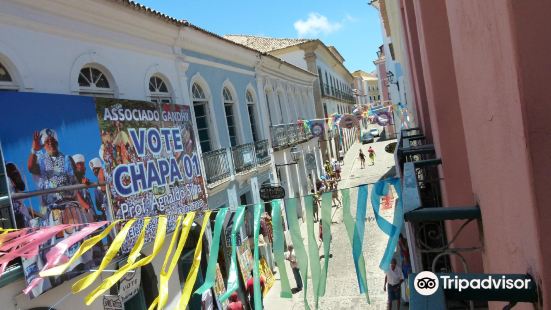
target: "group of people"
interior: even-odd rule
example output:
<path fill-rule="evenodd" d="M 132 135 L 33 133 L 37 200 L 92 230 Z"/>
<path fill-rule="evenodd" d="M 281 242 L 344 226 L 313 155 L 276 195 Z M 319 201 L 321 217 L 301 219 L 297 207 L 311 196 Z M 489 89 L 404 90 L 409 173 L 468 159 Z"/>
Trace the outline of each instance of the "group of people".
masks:
<path fill-rule="evenodd" d="M 401 233 L 398 244 L 399 250 L 399 257 L 401 261 L 401 267 L 398 266 L 396 258 L 392 258 L 389 269 L 385 272 L 385 278 L 384 291 L 386 291 L 388 295 L 388 310 L 392 309 L 392 304 L 396 301 L 397 305 L 397 309 L 400 309 L 400 305 L 402 297 L 401 291 L 403 282 L 407 283 L 408 276 L 411 274 L 412 270 L 409 258 L 409 249 L 406 238 Z"/>
<path fill-rule="evenodd" d="M 369 146 L 368 150 L 368 154 L 370 161 L 370 165 L 374 165 L 375 163 L 375 152 L 371 146 Z M 362 150 L 361 148 L 359 151 L 359 157 L 362 169 L 365 168 L 365 159 L 366 161 L 365 155 Z"/>

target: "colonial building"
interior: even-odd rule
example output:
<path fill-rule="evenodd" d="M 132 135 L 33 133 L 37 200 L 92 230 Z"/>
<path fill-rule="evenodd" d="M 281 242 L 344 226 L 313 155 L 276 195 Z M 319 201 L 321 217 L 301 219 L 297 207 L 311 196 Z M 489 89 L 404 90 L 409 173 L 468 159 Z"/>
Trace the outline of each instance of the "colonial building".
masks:
<path fill-rule="evenodd" d="M 318 75 L 318 80 L 314 87 L 314 97 L 317 119 L 328 119 L 333 113 L 342 114 L 352 113 L 354 108 L 353 85 L 353 77 L 344 65 L 344 59 L 334 46 L 326 46 L 321 40 L 297 39 L 287 39 L 240 35 L 226 35 L 225 38 L 250 47 L 277 57 L 305 70 Z M 322 155 L 325 160 L 338 157 L 347 150 L 356 138 L 357 133 L 355 129 L 343 129 L 342 134 L 338 134 L 337 130 L 329 130 L 320 144 Z"/>
<path fill-rule="evenodd" d="M 0 17 L 0 90 L 102 97 L 189 105 L 192 109 L 195 137 L 199 150 L 210 209 L 260 203 L 259 188 L 262 183 L 283 183 L 290 195 L 306 194 L 306 159 L 310 153 L 317 159 L 316 168 L 321 167 L 321 156 L 316 151 L 317 141 L 305 130 L 295 126 L 298 119 L 314 118 L 314 74 L 277 58 L 228 40 L 184 21 L 178 20 L 130 1 L 81 1 L 57 0 L 46 3 L 22 0 L 2 1 Z M 50 306 L 57 309 L 79 309 L 84 307 L 82 294 L 65 296 L 79 277 L 71 279 L 31 300 L 20 291 L 26 286 L 20 265 L 15 264 L 0 277 L 2 309 L 26 309 Z M 157 296 L 157 286 L 163 258 L 158 256 L 152 263 L 141 269 L 141 284 L 135 296 L 126 302 L 126 308 L 145 309 Z M 197 236 L 197 224 L 189 237 L 178 266 L 179 277 L 172 277 L 169 282 L 170 299 L 167 308 L 175 308 L 179 298 L 182 284 L 189 270 Z M 10 220 L 2 222 L 2 228 L 13 227 L 5 186 L 1 186 L 2 217 Z M 221 249 L 220 267 L 222 275 L 227 276 L 228 257 L 226 249 Z M 246 240 L 252 223 L 252 213 L 248 213 L 241 235 Z M 283 166 L 291 163 L 290 146 L 297 147 L 300 156 L 293 159 L 296 164 Z M 193 296 L 189 306 L 192 310 L 200 306 L 201 296 Z M 287 129 L 285 139 L 273 128 L 282 125 Z M 102 299 L 91 304 L 90 309 L 103 309 Z M 206 261 L 204 253 L 199 275 L 204 274 Z M 144 247 L 144 254 L 151 254 L 150 244 Z M 210 240 L 210 230 L 206 229 L 206 240 Z M 244 292 L 240 292 L 241 300 L 245 300 Z M 205 241 L 204 248 L 209 249 L 210 245 Z M 277 102 L 279 110 L 272 110 Z"/>

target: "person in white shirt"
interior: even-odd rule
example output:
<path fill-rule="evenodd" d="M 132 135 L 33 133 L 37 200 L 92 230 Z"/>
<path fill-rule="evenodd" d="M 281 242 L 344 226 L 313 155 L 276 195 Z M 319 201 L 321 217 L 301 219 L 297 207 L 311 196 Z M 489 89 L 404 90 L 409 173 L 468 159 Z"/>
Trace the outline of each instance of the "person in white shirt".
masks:
<path fill-rule="evenodd" d="M 213 298 L 211 290 L 209 289 L 202 294 L 202 310 L 213 310 Z"/>
<path fill-rule="evenodd" d="M 401 284 L 404 280 L 403 275 L 401 269 L 396 266 L 397 263 L 395 258 L 393 258 L 390 263 L 390 267 L 387 272 L 386 270 L 384 289 L 386 292 L 388 287 L 388 310 L 392 309 L 392 304 L 395 299 L 397 302 L 397 309 L 400 309 L 401 289 Z"/>
<path fill-rule="evenodd" d="M 297 285 L 296 292 L 301 291 L 303 287 L 302 279 L 300 274 L 297 260 L 295 254 L 293 250 L 294 249 L 293 245 L 289 245 L 288 248 L 289 252 L 285 252 L 285 259 L 289 261 L 292 269 L 295 280 Z"/>

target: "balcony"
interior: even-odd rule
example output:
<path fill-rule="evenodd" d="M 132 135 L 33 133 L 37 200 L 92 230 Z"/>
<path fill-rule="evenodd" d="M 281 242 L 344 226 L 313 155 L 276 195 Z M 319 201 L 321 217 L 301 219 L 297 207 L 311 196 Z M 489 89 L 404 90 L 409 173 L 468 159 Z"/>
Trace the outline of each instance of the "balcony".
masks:
<path fill-rule="evenodd" d="M 309 128 L 295 123 L 289 124 L 283 124 L 272 126 L 270 127 L 272 140 L 272 148 L 275 150 L 279 150 L 284 149 L 309 140 L 313 138 L 313 136 Z"/>
<path fill-rule="evenodd" d="M 253 143 L 249 143 L 236 146 L 230 149 L 224 148 L 213 151 L 203 153 L 202 156 L 205 169 L 207 187 L 213 188 L 230 180 L 235 175 L 243 175 L 255 170 L 256 168 L 265 166 L 271 162 L 271 157 L 269 151 L 269 144 L 267 139 Z"/>
<path fill-rule="evenodd" d="M 263 141 L 259 141 L 255 142 L 255 150 L 257 165 L 260 166 L 264 165 L 270 162 L 271 158 L 269 152 L 269 144 L 268 140 L 261 140 Z"/>
<path fill-rule="evenodd" d="M 235 174 L 245 173 L 251 170 L 256 167 L 256 163 L 255 144 L 253 143 L 249 143 L 240 145 L 231 148 L 232 153 L 233 162 L 235 169 Z"/>
<path fill-rule="evenodd" d="M 339 100 L 344 101 L 348 103 L 354 103 L 354 97 L 352 93 L 348 93 L 341 90 L 335 87 L 333 87 L 328 84 L 324 83 L 320 83 L 322 96 L 323 96 Z"/>
<path fill-rule="evenodd" d="M 482 240 L 478 239 L 478 244 L 470 247 L 457 247 L 454 243 L 467 225 L 472 222 L 476 223 L 482 232 L 481 212 L 479 206 L 465 206 L 443 207 L 440 184 L 441 180 L 438 169 L 442 162 L 436 155 L 434 148 L 418 128 L 414 128 L 402 131 L 397 151 L 398 163 L 402 172 L 403 180 L 402 194 L 405 229 L 408 241 L 410 260 L 413 272 L 408 278 L 411 286 L 416 274 L 422 271 L 431 271 L 439 275 L 458 276 L 468 279 L 482 279 L 489 275 L 469 273 L 469 267 L 463 255 L 467 253 L 482 252 L 484 248 Z M 475 305 L 485 307 L 487 301 L 508 301 L 511 306 L 518 302 L 536 302 L 537 292 L 536 284 L 517 294 L 511 294 L 505 290 L 494 289 L 485 292 L 474 290 L 458 291 L 451 289 L 444 290 L 442 283 L 437 292 L 429 297 L 418 294 L 415 289 L 411 290 L 410 309 L 430 309 L 467 308 L 474 309 Z M 445 221 L 463 221 L 462 225 L 455 231 L 453 236 L 447 237 L 445 225 Z M 454 273 L 451 262 L 452 257 L 458 259 L 463 272 L 459 274 Z M 524 280 L 532 278 L 528 275 L 512 274 L 507 276 L 511 278 Z M 492 275 L 498 278 L 502 275 Z"/>

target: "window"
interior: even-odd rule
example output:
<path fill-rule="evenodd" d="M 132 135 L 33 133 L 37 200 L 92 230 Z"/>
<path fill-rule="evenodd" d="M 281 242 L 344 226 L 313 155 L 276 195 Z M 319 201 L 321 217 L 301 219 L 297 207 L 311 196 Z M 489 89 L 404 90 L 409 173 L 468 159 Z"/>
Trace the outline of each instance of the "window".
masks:
<path fill-rule="evenodd" d="M 193 103 L 194 110 L 198 133 L 200 143 L 202 152 L 207 152 L 211 150 L 211 144 L 209 124 L 208 105 L 208 101 L 206 97 L 202 88 L 195 82 L 192 87 L 192 91 Z"/>
<path fill-rule="evenodd" d="M 227 122 L 228 130 L 231 146 L 237 146 L 236 129 L 236 125 L 233 108 L 234 102 L 233 96 L 226 86 L 223 90 L 223 96 L 225 113 Z"/>
<path fill-rule="evenodd" d="M 7 69 L 1 62 L 0 65 L 0 90 L 16 90 L 19 88 L 18 87 Z"/>
<path fill-rule="evenodd" d="M 81 95 L 99 96 L 106 97 L 113 97 L 114 93 L 113 89 L 109 80 L 105 73 L 99 69 L 95 67 L 89 65 L 82 68 L 79 75 L 78 80 Z"/>
<path fill-rule="evenodd" d="M 258 141 L 258 136 L 255 118 L 256 114 L 255 113 L 255 102 L 254 97 L 251 91 L 247 91 L 246 94 L 246 98 L 247 106 L 249 117 L 252 135 L 253 137 L 253 141 Z"/>
<path fill-rule="evenodd" d="M 150 101 L 157 103 L 172 103 L 172 98 L 168 89 L 167 84 L 161 77 L 155 75 L 150 78 L 149 83 Z"/>

